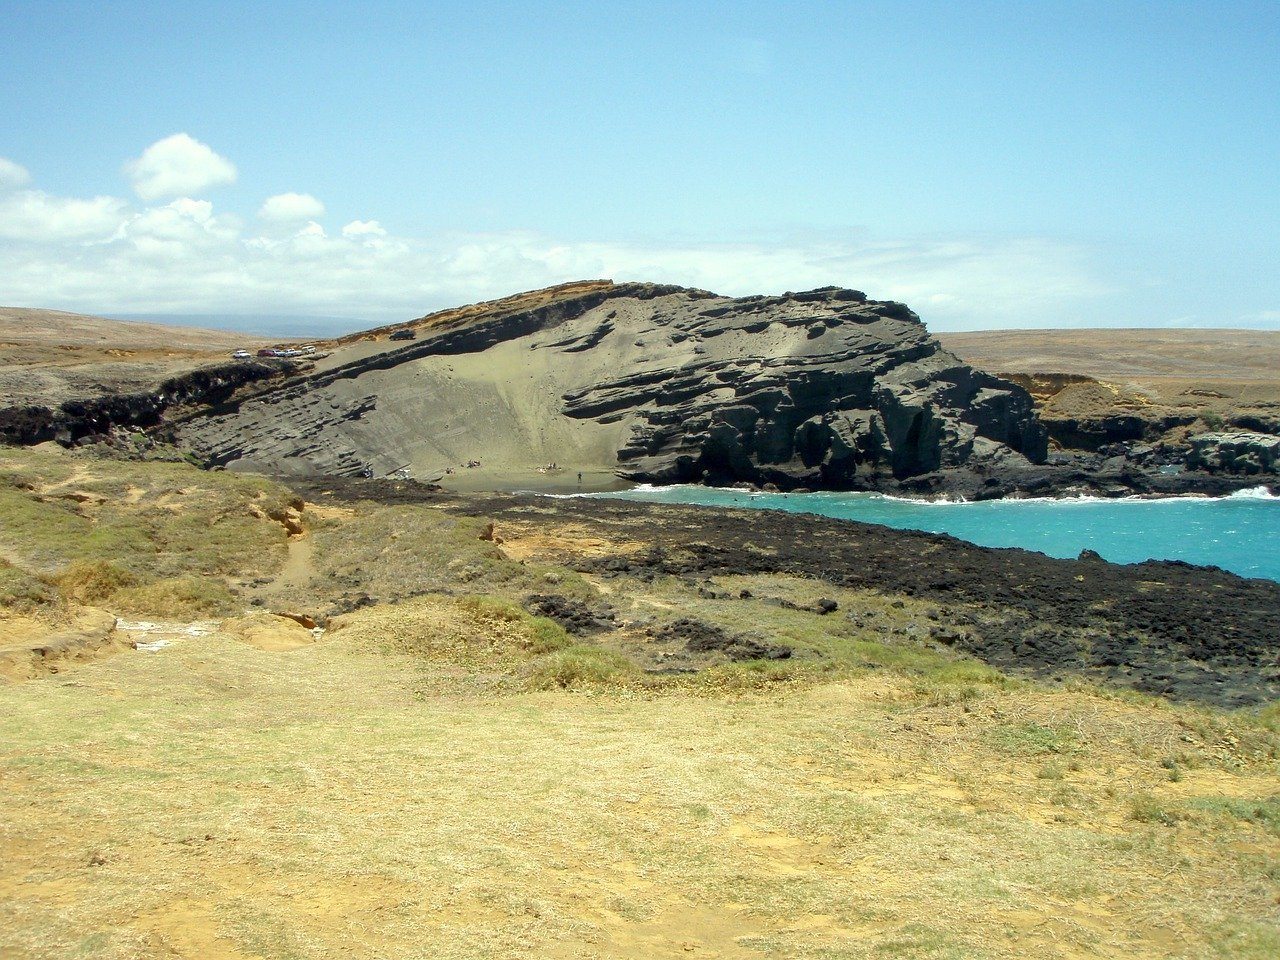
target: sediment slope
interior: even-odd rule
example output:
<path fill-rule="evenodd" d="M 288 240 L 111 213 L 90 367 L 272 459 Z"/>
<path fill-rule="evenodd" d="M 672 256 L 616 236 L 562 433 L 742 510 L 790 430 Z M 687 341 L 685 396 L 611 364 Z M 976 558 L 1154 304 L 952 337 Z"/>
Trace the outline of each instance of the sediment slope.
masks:
<path fill-rule="evenodd" d="M 331 354 L 310 373 L 213 415 L 194 418 L 177 429 L 178 440 L 212 462 L 234 468 L 298 474 L 384 474 L 406 465 L 418 476 L 440 475 L 448 467 L 472 459 L 518 472 L 553 462 L 567 470 L 615 471 L 630 479 L 667 482 L 740 480 L 784 486 L 871 486 L 932 471 L 1012 460 L 1043 461 L 1046 443 L 1026 390 L 971 368 L 943 349 L 906 306 L 835 288 L 771 297 L 729 298 L 677 287 L 595 280 L 439 314 L 404 325 L 419 337 L 407 343 L 390 340 L 394 327 L 327 344 Z"/>

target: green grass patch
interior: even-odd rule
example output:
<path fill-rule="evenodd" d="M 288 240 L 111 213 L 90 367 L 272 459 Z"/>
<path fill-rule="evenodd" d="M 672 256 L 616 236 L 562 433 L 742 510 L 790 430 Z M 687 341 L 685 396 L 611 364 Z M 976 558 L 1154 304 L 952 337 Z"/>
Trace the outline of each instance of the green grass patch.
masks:
<path fill-rule="evenodd" d="M 319 578 L 356 579 L 371 593 L 387 599 L 400 599 L 432 592 L 453 592 L 461 588 L 471 593 L 509 596 L 552 592 L 580 600 L 595 599 L 596 591 L 581 576 L 560 566 L 513 561 L 492 541 L 481 539 L 488 522 L 472 517 L 456 517 L 431 508 L 419 506 L 385 506 L 363 503 L 355 505 L 356 518 L 324 525 L 314 532 L 314 560 Z"/>
<path fill-rule="evenodd" d="M 19 613 L 30 612 L 49 605 L 57 598 L 55 592 L 47 583 L 4 559 L 0 559 L 0 609 Z"/>
<path fill-rule="evenodd" d="M 522 645 L 525 651 L 536 656 L 573 646 L 574 642 L 558 624 L 548 618 L 531 615 L 511 600 L 490 596 L 461 597 L 456 601 L 459 607 L 467 611 L 477 620 L 515 625 L 528 641 Z"/>
<path fill-rule="evenodd" d="M 1047 726 L 1029 721 L 1029 723 L 1000 725 L 991 729 L 987 734 L 988 741 L 999 751 L 1011 756 L 1021 757 L 1068 754 L 1078 749 L 1078 738 L 1075 731 L 1063 726 Z"/>
<path fill-rule="evenodd" d="M 1272 733 L 1280 733 L 1280 699 L 1264 706 L 1242 711 L 1237 716 L 1249 723 Z"/>
<path fill-rule="evenodd" d="M 101 560 L 73 562 L 55 578 L 60 591 L 66 600 L 92 605 L 109 602 L 119 591 L 138 585 L 138 578 L 131 572 L 112 562 Z"/>
<path fill-rule="evenodd" d="M 829 661 L 789 660 L 752 660 L 711 666 L 699 672 L 693 685 L 695 691 L 716 694 L 764 691 L 829 678 L 840 670 L 840 666 Z"/>
<path fill-rule="evenodd" d="M 1137 822 L 1170 826 L 1176 825 L 1182 818 L 1178 810 L 1160 801 L 1148 793 L 1140 793 L 1135 795 L 1130 799 L 1129 808 L 1129 818 Z"/>
<path fill-rule="evenodd" d="M 181 576 L 161 580 L 153 583 L 119 590 L 113 597 L 113 606 L 123 611 L 145 616 L 166 619 L 182 619 L 219 616 L 235 612 L 238 606 L 236 599 L 220 581 L 198 576 Z"/>
<path fill-rule="evenodd" d="M 1207 942 L 1211 951 L 1208 955 L 1223 960 L 1271 960 L 1280 955 L 1280 930 L 1272 922 L 1259 922 L 1236 918 L 1232 918 L 1211 927 Z"/>
<path fill-rule="evenodd" d="M 81 452 L 57 454 L 25 449 L 8 451 L 0 464 L 0 544 L 31 571 L 57 573 L 82 564 L 107 563 L 134 576 L 139 584 L 183 576 L 249 577 L 275 571 L 284 559 L 286 534 L 279 522 L 253 514 L 280 512 L 296 498 L 286 488 L 266 478 L 198 470 L 184 464 L 116 461 Z"/>
<path fill-rule="evenodd" d="M 1255 824 L 1269 833 L 1280 835 L 1280 794 L 1271 797 L 1259 799 L 1212 797 L 1195 798 L 1186 803 L 1190 809 L 1207 813 L 1226 819 L 1231 819 Z"/>
<path fill-rule="evenodd" d="M 527 676 L 527 685 L 535 690 L 601 688 L 615 687 L 629 684 L 639 678 L 639 672 L 633 662 L 616 652 L 583 644 L 575 645 L 549 653 L 532 664 Z"/>

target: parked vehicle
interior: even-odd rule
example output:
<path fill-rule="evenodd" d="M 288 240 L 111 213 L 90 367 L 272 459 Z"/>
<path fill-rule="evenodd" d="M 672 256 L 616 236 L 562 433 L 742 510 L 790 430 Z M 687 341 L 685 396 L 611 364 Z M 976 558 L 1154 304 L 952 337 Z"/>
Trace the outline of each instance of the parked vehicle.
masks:
<path fill-rule="evenodd" d="M 416 332 L 410 329 L 402 329 L 394 332 L 390 335 L 390 340 L 412 340 L 416 339 Z"/>
<path fill-rule="evenodd" d="M 231 355 L 234 360 L 244 360 L 249 359 L 253 356 L 249 351 L 242 349 L 236 351 Z"/>
<path fill-rule="evenodd" d="M 269 358 L 278 356 L 278 351 L 272 348 L 264 348 L 257 351 L 257 356 L 262 357 Z"/>

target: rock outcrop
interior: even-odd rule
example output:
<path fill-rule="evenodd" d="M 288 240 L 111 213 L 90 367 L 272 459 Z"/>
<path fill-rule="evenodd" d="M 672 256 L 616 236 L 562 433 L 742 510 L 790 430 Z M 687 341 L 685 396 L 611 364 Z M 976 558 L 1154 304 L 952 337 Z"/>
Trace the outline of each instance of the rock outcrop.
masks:
<path fill-rule="evenodd" d="M 635 417 L 630 439 L 619 451 L 620 472 L 633 478 L 669 482 L 746 480 L 790 486 L 848 487 L 869 474 L 889 474 L 899 479 L 1016 451 L 1035 463 L 1044 460 L 1047 442 L 1025 390 L 964 365 L 930 338 L 919 318 L 901 303 L 871 301 L 858 291 L 829 288 L 800 294 L 691 302 L 663 318 L 672 344 L 695 339 L 694 357 L 675 365 L 633 371 L 565 397 L 565 414 L 604 422 L 628 413 Z"/>
<path fill-rule="evenodd" d="M 30 641 L 0 645 L 0 682 L 26 680 L 58 672 L 73 663 L 94 660 L 126 648 L 116 630 L 117 620 L 113 614 L 96 608 L 86 607 L 76 611 L 64 628 Z"/>
<path fill-rule="evenodd" d="M 165 415 L 184 407 L 208 407 L 225 401 L 246 387 L 284 375 L 294 366 L 284 361 L 255 360 L 248 362 L 211 364 L 194 369 L 156 384 L 152 389 L 120 391 L 107 382 L 96 395 L 73 398 L 49 405 L 30 403 L 0 404 L 0 441 L 18 444 L 31 444 L 53 440 L 69 443 L 87 437 L 107 435 L 114 428 L 126 427 L 147 428 L 158 425 Z"/>
<path fill-rule="evenodd" d="M 1223 432 L 1203 434 L 1189 438 L 1190 450 L 1187 460 L 1188 467 L 1207 471 L 1249 475 L 1272 474 L 1280 473 L 1280 437 L 1250 432 Z"/>
<path fill-rule="evenodd" d="M 921 474 L 1015 461 L 1040 463 L 1046 456 L 1046 439 L 1025 389 L 973 369 L 940 347 L 914 313 L 901 303 L 870 300 L 859 291 L 829 288 L 781 296 L 730 298 L 678 287 L 597 282 L 510 298 L 444 322 L 416 321 L 417 339 L 404 345 L 387 337 L 333 345 L 330 358 L 314 372 L 180 426 L 179 440 L 215 464 L 302 474 L 386 474 L 407 464 L 418 477 L 470 458 L 500 459 L 518 470 L 553 461 L 572 470 L 597 465 L 634 480 L 774 483 L 784 487 L 873 488 Z"/>

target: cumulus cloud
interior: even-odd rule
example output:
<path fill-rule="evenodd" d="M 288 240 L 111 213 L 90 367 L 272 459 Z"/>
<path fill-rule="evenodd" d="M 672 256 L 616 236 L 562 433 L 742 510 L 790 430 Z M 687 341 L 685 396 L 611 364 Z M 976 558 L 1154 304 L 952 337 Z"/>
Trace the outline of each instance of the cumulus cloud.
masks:
<path fill-rule="evenodd" d="M 0 156 L 0 191 L 16 189 L 27 185 L 30 181 L 30 174 L 23 166 Z"/>
<path fill-rule="evenodd" d="M 126 241 L 141 253 L 173 260 L 183 260 L 211 253 L 238 239 L 240 231 L 239 218 L 228 216 L 216 216 L 209 201 L 179 198 L 164 206 L 152 207 L 130 216 L 113 237 L 113 241 Z"/>
<path fill-rule="evenodd" d="M 350 238 L 365 237 L 384 237 L 388 232 L 375 220 L 364 221 L 355 220 L 343 226 L 342 231 L 343 236 Z"/>
<path fill-rule="evenodd" d="M 311 195 L 289 192 L 268 197 L 259 211 L 259 215 L 262 219 L 273 222 L 286 223 L 311 220 L 323 216 L 325 208 L 321 201 Z"/>
<path fill-rule="evenodd" d="M 564 241 L 534 233 L 461 234 L 412 237 L 391 235 L 377 220 L 350 220 L 333 236 L 320 224 L 324 204 L 308 194 L 286 193 L 266 198 L 255 227 L 196 196 L 199 190 L 234 179 L 235 167 L 184 133 L 155 143 L 126 168 L 143 203 L 140 207 L 116 197 L 59 197 L 25 187 L 27 171 L 5 160 L 0 172 L 10 189 L 0 192 L 0 300 L 91 312 L 300 313 L 360 316 L 375 321 L 402 319 L 440 308 L 576 279 L 650 280 L 708 289 L 725 294 L 775 293 L 831 284 L 857 287 L 880 299 L 905 300 L 937 329 L 1070 324 L 1095 315 L 1099 299 L 1114 294 L 1091 251 L 1041 238 L 875 240 L 816 236 L 766 242 Z"/>
<path fill-rule="evenodd" d="M 238 175 L 235 166 L 208 146 L 185 133 L 178 133 L 160 140 L 147 147 L 140 156 L 125 165 L 125 171 L 131 180 L 135 192 L 142 200 L 151 201 L 168 197 L 189 196 L 217 186 L 233 183 Z"/>
<path fill-rule="evenodd" d="M 678 283 L 732 295 L 771 293 L 831 284 L 857 287 L 878 298 L 905 300 L 936 328 L 1026 326 L 1030 317 L 1064 324 L 1074 311 L 1084 313 L 1111 289 L 1099 281 L 1084 251 L 1039 239 L 882 241 L 832 240 L 784 243 L 563 242 L 533 233 L 465 234 L 418 238 L 392 236 L 375 221 L 353 221 L 331 236 L 314 220 L 292 223 L 288 231 L 247 231 L 237 218 L 217 214 L 208 201 L 183 198 L 139 211 L 113 209 L 106 241 L 71 248 L 72 230 L 0 245 L 0 299 L 92 312 L 299 313 L 359 316 L 375 321 L 401 319 L 439 308 L 575 279 L 605 277 Z"/>
<path fill-rule="evenodd" d="M 127 201 L 107 196 L 84 199 L 58 197 L 34 190 L 25 190 L 0 196 L 0 239 L 42 243 L 102 240 L 111 237 L 127 218 Z"/>

